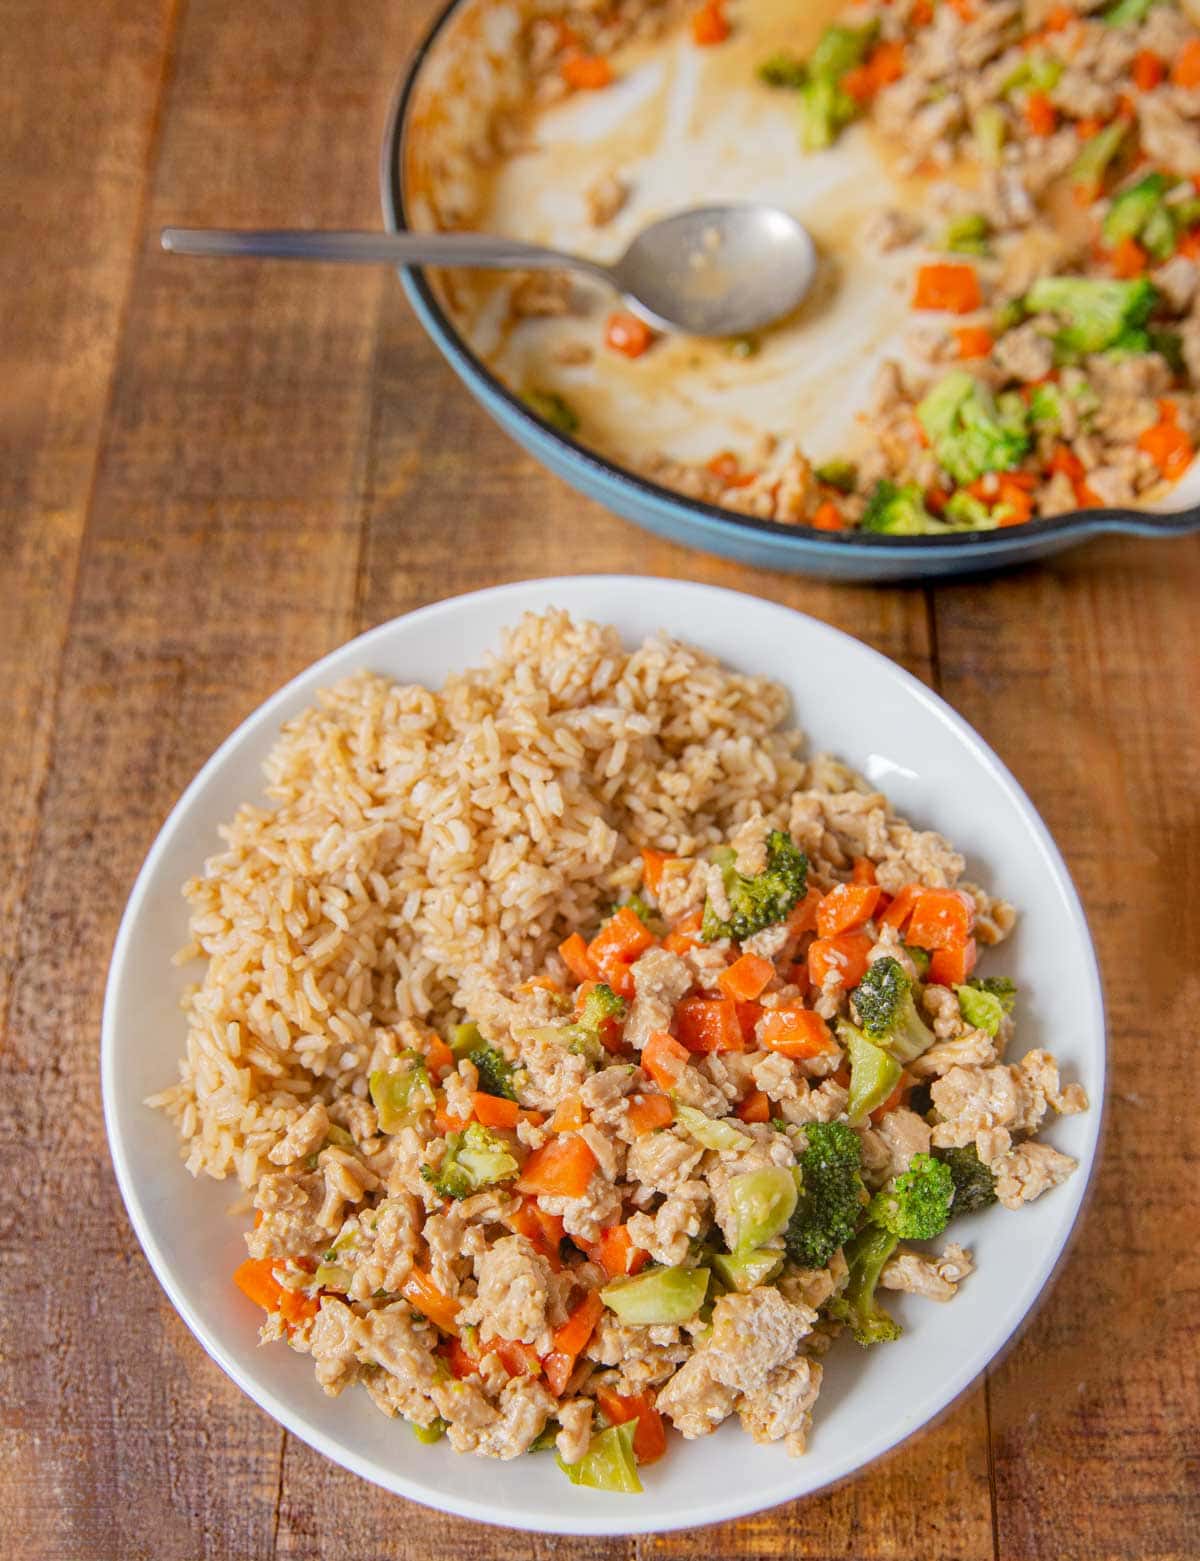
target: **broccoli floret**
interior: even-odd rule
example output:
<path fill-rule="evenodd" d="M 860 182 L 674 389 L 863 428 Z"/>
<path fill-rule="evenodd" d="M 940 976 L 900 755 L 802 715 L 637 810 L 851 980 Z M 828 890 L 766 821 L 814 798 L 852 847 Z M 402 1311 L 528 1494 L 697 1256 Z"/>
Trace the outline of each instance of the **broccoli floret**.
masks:
<path fill-rule="evenodd" d="M 996 528 L 998 522 L 993 512 L 986 503 L 965 489 L 958 489 L 946 503 L 944 511 L 946 519 L 961 529 L 980 530 Z"/>
<path fill-rule="evenodd" d="M 994 1038 L 998 1033 L 1003 1017 L 1012 1011 L 1015 1002 L 1016 986 L 1010 979 L 993 977 L 984 979 L 974 978 L 955 988 L 961 1013 L 966 1021 L 975 1028 L 982 1030 Z"/>
<path fill-rule="evenodd" d="M 1128 346 L 1131 333 L 1139 333 L 1160 299 L 1156 287 L 1144 277 L 1126 281 L 1071 277 L 1048 277 L 1035 282 L 1024 300 L 1029 313 L 1050 313 L 1064 323 L 1054 339 L 1057 351 L 1062 358 L 1105 352 L 1124 338 Z"/>
<path fill-rule="evenodd" d="M 1093 196 L 1101 189 L 1108 167 L 1121 148 L 1129 129 L 1130 121 L 1123 117 L 1119 117 L 1087 141 L 1071 170 L 1071 178 L 1074 184 L 1080 187 Z"/>
<path fill-rule="evenodd" d="M 535 388 L 526 392 L 523 399 L 534 413 L 556 430 L 569 435 L 575 433 L 580 425 L 580 418 L 573 406 L 559 392 Z"/>
<path fill-rule="evenodd" d="M 1119 194 L 1113 201 L 1103 223 L 1103 238 L 1105 246 L 1112 249 L 1125 240 L 1140 239 L 1148 250 L 1158 258 L 1165 258 L 1174 250 L 1175 230 L 1170 210 L 1164 206 L 1164 198 L 1170 187 L 1170 182 L 1163 173 L 1153 172 Z"/>
<path fill-rule="evenodd" d="M 706 943 L 727 937 L 740 942 L 766 927 L 784 920 L 806 892 L 808 863 L 806 855 L 797 848 L 789 835 L 779 830 L 772 830 L 767 839 L 767 865 L 763 872 L 751 878 L 737 873 L 734 865 L 735 853 L 727 847 L 714 854 L 721 869 L 731 914 L 728 920 L 721 920 L 709 900 L 705 906 L 701 935 Z"/>
<path fill-rule="evenodd" d="M 901 486 L 883 478 L 877 484 L 871 494 L 859 524 L 864 531 L 895 535 L 924 535 L 949 533 L 953 528 L 939 521 L 926 509 L 921 490 L 916 484 Z"/>
<path fill-rule="evenodd" d="M 903 1064 L 911 1063 L 934 1043 L 935 1037 L 918 1014 L 913 993 L 913 983 L 898 961 L 888 955 L 872 964 L 853 993 L 853 1001 L 862 1028 L 868 1039 Z"/>
<path fill-rule="evenodd" d="M 579 1025 L 590 1030 L 598 1031 L 605 1020 L 624 1017 L 627 1005 L 624 1000 L 615 993 L 608 984 L 598 983 L 589 990 L 583 1004 L 577 1021 Z"/>
<path fill-rule="evenodd" d="M 857 105 L 854 99 L 840 87 L 837 81 L 828 77 L 810 77 L 800 87 L 801 125 L 801 144 L 806 151 L 817 151 L 826 149 L 834 143 L 840 130 L 851 122 L 857 113 Z"/>
<path fill-rule="evenodd" d="M 783 1237 L 787 1255 L 804 1268 L 824 1268 L 837 1250 L 850 1239 L 861 1220 L 865 1195 L 861 1174 L 861 1154 L 858 1136 L 846 1123 L 811 1123 L 805 1126 L 807 1145 L 798 1158 L 802 1181 L 799 1198 Z"/>
<path fill-rule="evenodd" d="M 773 87 L 796 89 L 801 88 L 807 79 L 807 68 L 803 61 L 789 51 L 777 51 L 759 64 L 757 71 L 759 79 L 767 85 Z"/>
<path fill-rule="evenodd" d="M 516 1101 L 517 1096 L 513 1081 L 515 1069 L 497 1049 L 482 1043 L 467 1054 L 479 1074 L 479 1089 L 484 1093 Z"/>
<path fill-rule="evenodd" d="M 868 1211 L 870 1220 L 896 1236 L 904 1239 L 927 1240 L 938 1236 L 948 1224 L 955 1187 L 951 1169 L 941 1161 L 927 1154 L 918 1153 L 913 1156 L 908 1170 L 893 1179 L 887 1187 L 872 1198 Z"/>
<path fill-rule="evenodd" d="M 843 458 L 834 458 L 815 469 L 815 475 L 819 481 L 843 493 L 849 494 L 855 491 L 857 484 L 858 470 L 855 463 Z"/>
<path fill-rule="evenodd" d="M 953 1184 L 952 1216 L 972 1213 L 996 1203 L 995 1177 L 989 1167 L 979 1159 L 977 1148 L 973 1145 L 936 1150 L 936 1157 L 949 1171 Z"/>
<path fill-rule="evenodd" d="M 466 1197 L 486 1187 L 511 1178 L 519 1172 L 519 1166 L 504 1140 L 491 1130 L 478 1123 L 472 1123 L 463 1131 L 446 1135 L 444 1155 L 437 1169 L 423 1164 L 421 1171 L 422 1178 L 432 1184 L 441 1195 L 457 1199 Z"/>
<path fill-rule="evenodd" d="M 969 484 L 987 472 L 1008 470 L 1016 467 L 1031 446 L 1022 402 L 999 404 L 988 388 L 965 369 L 946 374 L 917 407 L 917 416 L 941 466 L 961 485 Z"/>
<path fill-rule="evenodd" d="M 981 213 L 965 213 L 951 219 L 946 229 L 942 246 L 949 252 L 984 256 L 988 251 L 989 220 Z"/>
<path fill-rule="evenodd" d="M 898 1237 L 881 1227 L 869 1225 L 846 1246 L 844 1254 L 849 1266 L 849 1277 L 845 1290 L 827 1306 L 828 1314 L 837 1320 L 848 1323 L 857 1342 L 865 1347 L 897 1339 L 903 1330 L 879 1304 L 875 1293 L 881 1271 L 897 1245 Z"/>
<path fill-rule="evenodd" d="M 1102 21 L 1112 26 L 1136 24 L 1144 20 L 1157 0 L 1116 0 L 1118 1 L 1102 14 Z"/>

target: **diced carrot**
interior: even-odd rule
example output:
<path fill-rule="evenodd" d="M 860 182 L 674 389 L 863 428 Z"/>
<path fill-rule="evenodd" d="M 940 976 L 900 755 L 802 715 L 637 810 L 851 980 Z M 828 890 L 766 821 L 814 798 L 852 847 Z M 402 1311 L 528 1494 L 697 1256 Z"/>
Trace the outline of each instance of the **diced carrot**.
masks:
<path fill-rule="evenodd" d="M 934 15 L 934 0 L 915 0 L 910 16 L 911 23 L 915 26 L 925 26 L 932 22 Z"/>
<path fill-rule="evenodd" d="M 724 11 L 723 0 L 706 0 L 704 4 L 693 14 L 691 22 L 693 39 L 698 46 L 713 46 L 724 42 L 730 34 L 730 26 Z"/>
<path fill-rule="evenodd" d="M 852 861 L 851 882 L 858 884 L 877 884 L 877 878 L 875 863 L 868 857 L 858 857 Z"/>
<path fill-rule="evenodd" d="M 1148 262 L 1147 253 L 1134 238 L 1127 236 L 1119 241 L 1112 252 L 1111 261 L 1114 272 L 1118 278 L 1129 279 L 1141 276 L 1146 270 Z"/>
<path fill-rule="evenodd" d="M 848 96 L 861 105 L 868 103 L 878 90 L 874 76 L 868 64 L 865 63 L 848 71 L 842 76 L 839 86 Z"/>
<path fill-rule="evenodd" d="M 652 344 L 654 337 L 650 327 L 638 317 L 627 311 L 615 311 L 608 319 L 605 331 L 605 344 L 611 349 L 631 358 L 637 358 L 644 354 Z"/>
<path fill-rule="evenodd" d="M 964 23 L 968 23 L 974 20 L 976 14 L 972 0 L 947 0 L 948 4 L 957 14 Z"/>
<path fill-rule="evenodd" d="M 851 1080 L 851 1074 L 849 1064 L 844 1061 L 830 1076 L 833 1080 L 844 1088 L 849 1088 Z"/>
<path fill-rule="evenodd" d="M 452 1334 L 457 1332 L 457 1317 L 461 1304 L 458 1300 L 445 1294 L 434 1282 L 428 1272 L 414 1264 L 400 1288 L 400 1293 L 416 1309 L 443 1331 Z"/>
<path fill-rule="evenodd" d="M 1063 30 L 1078 18 L 1078 12 L 1068 5 L 1057 5 L 1050 11 L 1043 23 L 1043 31 L 1049 34 Z"/>
<path fill-rule="evenodd" d="M 472 1096 L 473 1113 L 478 1122 L 488 1128 L 512 1129 L 516 1127 L 520 1117 L 520 1108 L 516 1102 L 481 1091 L 475 1091 Z"/>
<path fill-rule="evenodd" d="M 650 1254 L 633 1244 L 625 1223 L 602 1229 L 600 1238 L 592 1250 L 594 1258 L 610 1277 L 637 1274 L 648 1260 Z"/>
<path fill-rule="evenodd" d="M 1161 57 L 1150 50 L 1144 49 L 1138 52 L 1132 63 L 1132 79 L 1140 91 L 1150 91 L 1161 83 L 1166 74 L 1165 65 Z"/>
<path fill-rule="evenodd" d="M 735 1108 L 735 1115 L 745 1123 L 758 1123 L 770 1121 L 771 1107 L 769 1097 L 760 1089 L 752 1089 Z"/>
<path fill-rule="evenodd" d="M 961 264 L 935 263 L 919 267 L 913 298 L 913 306 L 918 309 L 968 313 L 980 308 L 982 299 L 977 273 L 973 267 Z"/>
<path fill-rule="evenodd" d="M 816 930 L 820 906 L 824 897 L 821 891 L 813 887 L 809 887 L 803 900 L 798 903 L 787 918 L 787 927 L 790 938 L 798 938 L 805 933 Z"/>
<path fill-rule="evenodd" d="M 501 1337 L 491 1337 L 480 1340 L 480 1358 L 491 1353 L 497 1357 L 510 1377 L 535 1376 L 541 1373 L 542 1363 L 532 1345 L 518 1340 L 508 1340 Z"/>
<path fill-rule="evenodd" d="M 1085 469 L 1080 458 L 1066 444 L 1058 444 L 1052 454 L 1049 463 L 1049 469 L 1051 473 L 1063 472 L 1073 481 L 1081 481 L 1085 474 Z"/>
<path fill-rule="evenodd" d="M 776 974 L 772 961 L 751 953 L 745 953 L 717 977 L 718 988 L 727 996 L 742 1001 L 752 1001 L 759 997 Z"/>
<path fill-rule="evenodd" d="M 654 936 L 631 907 L 625 906 L 616 912 L 603 926 L 587 947 L 587 952 L 600 978 L 620 996 L 630 998 L 634 995 L 632 975 L 629 967 L 644 951 L 656 942 Z"/>
<path fill-rule="evenodd" d="M 885 40 L 877 45 L 870 57 L 869 64 L 877 84 L 881 88 L 899 79 L 904 74 L 905 64 L 905 47 L 901 41 Z"/>
<path fill-rule="evenodd" d="M 235 1270 L 233 1275 L 234 1283 L 253 1302 L 269 1312 L 279 1311 L 284 1289 L 274 1277 L 274 1260 L 266 1258 L 259 1259 L 247 1258 Z"/>
<path fill-rule="evenodd" d="M 563 1236 L 563 1224 L 561 1216 L 549 1214 L 538 1206 L 536 1198 L 526 1197 L 520 1201 L 515 1209 L 505 1216 L 505 1223 L 517 1234 L 524 1235 L 547 1260 L 555 1272 L 561 1271 L 562 1264 L 559 1252 L 559 1245 Z"/>
<path fill-rule="evenodd" d="M 1200 86 L 1200 39 L 1192 39 L 1182 48 L 1173 68 L 1171 78 L 1174 85 L 1183 88 L 1194 88 Z"/>
<path fill-rule="evenodd" d="M 1105 127 L 1103 121 L 1095 118 L 1077 119 L 1075 127 L 1078 137 L 1082 140 L 1089 140 L 1102 131 Z M 1090 185 L 1085 188 L 1091 189 Z"/>
<path fill-rule="evenodd" d="M 653 1092 L 633 1096 L 627 1108 L 626 1119 L 631 1130 L 638 1135 L 666 1126 L 674 1119 L 674 1109 L 670 1100 L 665 1094 Z"/>
<path fill-rule="evenodd" d="M 968 898 L 957 890 L 927 889 L 920 894 L 913 911 L 908 930 L 907 941 L 915 946 L 929 950 L 958 947 L 964 944 L 971 933 L 974 923 L 974 909 Z"/>
<path fill-rule="evenodd" d="M 817 930 L 820 937 L 827 938 L 863 925 L 871 918 L 881 894 L 878 884 L 849 882 L 837 884 L 822 900 L 817 917 Z"/>
<path fill-rule="evenodd" d="M 596 1157 L 586 1141 L 576 1134 L 560 1134 L 532 1153 L 526 1161 L 516 1184 L 518 1190 L 526 1193 L 574 1198 L 583 1196 L 597 1164 Z"/>
<path fill-rule="evenodd" d="M 455 1379 L 462 1380 L 478 1373 L 478 1362 L 468 1351 L 458 1336 L 451 1336 L 443 1354 Z"/>
<path fill-rule="evenodd" d="M 1200 226 L 1192 229 L 1179 240 L 1176 252 L 1190 259 L 1200 259 Z"/>
<path fill-rule="evenodd" d="M 744 1040 L 748 1048 L 753 1049 L 757 1023 L 763 1011 L 761 1004 L 754 1001 L 741 1001 L 735 1000 L 735 1007 Z"/>
<path fill-rule="evenodd" d="M 959 357 L 965 360 L 980 359 L 988 356 L 994 345 L 994 337 L 988 328 L 981 326 L 964 326 L 954 328 L 953 333 L 958 346 Z"/>
<path fill-rule="evenodd" d="M 937 985 L 956 986 L 966 982 L 975 966 L 977 958 L 977 946 L 974 938 L 969 936 L 964 943 L 953 947 L 936 949 L 932 952 L 929 970 L 929 980 Z"/>
<path fill-rule="evenodd" d="M 890 904 L 880 917 L 882 923 L 891 927 L 898 931 L 902 931 L 909 918 L 923 890 L 921 884 L 911 883 L 900 887 Z"/>
<path fill-rule="evenodd" d="M 819 504 L 812 517 L 811 523 L 814 529 L 826 531 L 840 531 L 846 529 L 846 521 L 840 509 L 833 501 L 826 500 Z"/>
<path fill-rule="evenodd" d="M 807 1059 L 836 1050 L 836 1044 L 824 1019 L 818 1014 L 797 1004 L 765 1010 L 757 1032 L 758 1041 L 763 1047 L 795 1060 Z"/>
<path fill-rule="evenodd" d="M 1186 431 L 1168 417 L 1162 417 L 1159 423 L 1144 431 L 1137 439 L 1138 448 L 1149 454 L 1159 468 L 1165 478 L 1172 481 L 1179 480 L 1191 463 L 1195 452 L 1190 438 Z"/>
<path fill-rule="evenodd" d="M 657 898 L 661 889 L 664 872 L 667 863 L 676 860 L 667 853 L 647 848 L 642 850 L 643 884 L 646 889 Z"/>
<path fill-rule="evenodd" d="M 809 977 L 815 987 L 820 988 L 829 974 L 836 972 L 840 975 L 843 990 L 849 990 L 859 984 L 867 967 L 867 957 L 873 945 L 869 937 L 860 932 L 850 932 L 814 941 L 808 952 Z"/>
<path fill-rule="evenodd" d="M 429 1071 L 434 1074 L 438 1074 L 445 1070 L 453 1068 L 455 1064 L 453 1053 L 440 1036 L 431 1031 L 425 1044 L 425 1059 Z"/>
<path fill-rule="evenodd" d="M 610 62 L 602 56 L 596 56 L 575 52 L 567 55 L 560 64 L 560 72 L 567 86 L 576 90 L 597 90 L 609 86 L 614 78 Z"/>
<path fill-rule="evenodd" d="M 698 935 L 702 926 L 703 912 L 698 910 L 681 919 L 672 929 L 663 942 L 663 947 L 670 952 L 683 955 L 690 949 L 701 946 L 702 941 Z"/>
<path fill-rule="evenodd" d="M 1058 112 L 1048 95 L 1041 91 L 1032 91 L 1027 94 L 1024 104 L 1024 116 L 1031 132 L 1038 137 L 1048 137 L 1055 132 L 1058 122 Z"/>
<path fill-rule="evenodd" d="M 619 1395 L 611 1387 L 603 1385 L 596 1389 L 596 1398 L 599 1406 L 611 1424 L 618 1425 L 636 1419 L 637 1423 L 633 1441 L 633 1451 L 638 1463 L 647 1464 L 655 1461 L 665 1453 L 667 1444 L 663 1420 L 648 1392 L 635 1395 Z"/>
<path fill-rule="evenodd" d="M 683 999 L 676 1008 L 675 1020 L 680 1040 L 689 1051 L 706 1053 L 744 1050 L 744 1042 L 734 1003 L 730 998 L 715 999 L 692 997 Z"/>
<path fill-rule="evenodd" d="M 785 974 L 785 978 L 788 984 L 795 985 L 800 991 L 801 995 L 807 994 L 811 986 L 807 961 L 797 961 L 789 966 Z"/>
<path fill-rule="evenodd" d="M 551 1119 L 550 1126 L 553 1132 L 563 1132 L 576 1131 L 584 1125 L 584 1109 L 579 1095 L 568 1095 L 559 1102 Z"/>
<path fill-rule="evenodd" d="M 556 1395 L 561 1397 L 574 1370 L 579 1354 L 587 1344 L 604 1310 L 604 1304 L 598 1292 L 589 1292 L 571 1313 L 566 1322 L 554 1332 L 552 1350 L 541 1363 L 549 1386 Z"/>
<path fill-rule="evenodd" d="M 597 978 L 598 972 L 588 953 L 588 945 L 577 931 L 559 945 L 558 952 L 570 972 L 578 982 Z"/>
<path fill-rule="evenodd" d="M 884 1116 L 903 1105 L 913 1085 L 913 1080 L 906 1072 L 902 1072 L 899 1080 L 894 1090 L 880 1106 L 870 1113 L 870 1120 L 877 1123 Z"/>
<path fill-rule="evenodd" d="M 642 1067 L 663 1090 L 670 1090 L 677 1084 L 683 1067 L 691 1061 L 688 1050 L 666 1031 L 654 1031 L 642 1049 L 640 1061 Z"/>
<path fill-rule="evenodd" d="M 448 1133 L 462 1130 L 470 1120 L 470 1116 L 463 1118 L 451 1114 L 447 1107 L 444 1094 L 438 1090 L 435 1102 L 434 1119 L 434 1125 L 437 1132 L 443 1136 Z"/>

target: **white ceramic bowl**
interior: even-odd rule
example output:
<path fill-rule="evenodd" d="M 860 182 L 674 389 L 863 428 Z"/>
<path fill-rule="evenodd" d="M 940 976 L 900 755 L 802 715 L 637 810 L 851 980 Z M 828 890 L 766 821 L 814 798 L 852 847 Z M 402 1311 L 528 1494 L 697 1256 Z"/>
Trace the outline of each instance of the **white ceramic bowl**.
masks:
<path fill-rule="evenodd" d="M 1099 976 L 1085 918 L 1061 857 L 1033 807 L 996 756 L 945 703 L 887 659 L 826 625 L 756 598 L 694 584 L 629 577 L 578 577 L 514 584 L 447 601 L 381 626 L 323 659 L 265 702 L 208 761 L 177 804 L 141 870 L 117 937 L 103 1013 L 102 1070 L 105 1117 L 117 1176 L 136 1233 L 173 1304 L 211 1357 L 271 1416 L 336 1462 L 402 1496 L 466 1517 L 535 1531 L 623 1535 L 728 1520 L 809 1493 L 854 1472 L 932 1420 L 994 1359 L 1040 1296 L 1067 1242 L 1085 1193 L 1101 1124 L 1106 1038 Z M 835 751 L 858 767 L 916 822 L 943 830 L 967 855 L 972 874 L 1022 907 L 1022 923 L 991 968 L 1016 976 L 1021 988 L 1019 1048 L 1048 1045 L 1092 1096 L 1092 1111 L 1051 1125 L 1047 1139 L 1082 1162 L 1071 1181 L 1017 1214 L 996 1208 L 954 1228 L 975 1251 L 978 1269 L 948 1307 L 905 1296 L 888 1299 L 907 1330 L 901 1342 L 866 1353 L 846 1341 L 830 1354 L 808 1455 L 793 1461 L 778 1447 L 757 1447 L 734 1425 L 697 1444 L 673 1440 L 668 1458 L 646 1471 L 643 1496 L 607 1495 L 569 1486 L 548 1455 L 501 1463 L 455 1455 L 445 1443 L 427 1448 L 355 1390 L 331 1400 L 316 1386 L 310 1362 L 283 1347 L 258 1347 L 259 1311 L 234 1289 L 230 1275 L 243 1254 L 242 1221 L 227 1216 L 234 1185 L 192 1180 L 182 1167 L 172 1126 L 141 1102 L 173 1079 L 185 1034 L 177 1000 L 189 973 L 172 966 L 171 954 L 187 940 L 181 885 L 217 847 L 217 826 L 262 790 L 260 767 L 282 723 L 309 703 L 319 688 L 361 666 L 430 685 L 479 658 L 523 611 L 555 605 L 615 624 L 630 641 L 661 628 L 695 640 L 740 669 L 769 674 L 789 687 L 813 747 Z"/>

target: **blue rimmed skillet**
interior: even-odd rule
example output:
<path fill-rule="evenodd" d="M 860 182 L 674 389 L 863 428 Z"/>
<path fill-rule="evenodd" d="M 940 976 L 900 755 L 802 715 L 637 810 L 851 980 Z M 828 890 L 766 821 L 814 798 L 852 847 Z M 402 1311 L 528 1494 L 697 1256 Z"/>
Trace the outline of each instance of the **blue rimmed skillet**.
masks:
<path fill-rule="evenodd" d="M 1174 538 L 1200 530 L 1200 502 L 1171 513 L 1118 508 L 1078 511 L 1009 528 L 943 537 L 894 538 L 857 532 L 825 533 L 806 527 L 747 517 L 677 493 L 611 461 L 543 421 L 477 356 L 446 312 L 422 267 L 401 270 L 401 279 L 419 320 L 459 377 L 510 436 L 575 489 L 644 528 L 668 539 L 757 566 L 857 582 L 912 580 L 977 574 L 1028 562 L 1070 548 L 1102 533 Z M 412 105 L 422 70 L 464 0 L 451 0 L 434 21 L 398 85 L 390 111 L 382 149 L 380 177 L 384 222 L 390 232 L 410 227 L 404 190 L 405 142 Z"/>

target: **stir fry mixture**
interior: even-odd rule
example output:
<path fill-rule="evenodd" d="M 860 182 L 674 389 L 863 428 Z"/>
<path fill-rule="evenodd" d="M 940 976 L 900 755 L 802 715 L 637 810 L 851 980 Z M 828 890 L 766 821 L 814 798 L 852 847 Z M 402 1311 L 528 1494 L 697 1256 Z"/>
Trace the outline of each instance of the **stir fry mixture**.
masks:
<path fill-rule="evenodd" d="M 614 1491 L 641 1490 L 638 1469 L 666 1452 L 670 1428 L 693 1440 L 735 1415 L 754 1439 L 803 1453 L 827 1350 L 841 1332 L 870 1348 L 902 1333 L 881 1295 L 900 1290 L 944 1303 L 973 1269 L 956 1222 L 995 1203 L 1014 1210 L 1064 1181 L 1076 1162 L 1033 1136 L 1050 1114 L 1082 1111 L 1088 1100 L 1042 1049 L 1009 1061 L 1018 995 L 1008 979 L 975 974 L 978 950 L 1000 943 L 1014 924 L 1013 907 L 960 880 L 964 860 L 936 834 L 916 832 L 879 795 L 853 789 L 796 791 L 780 828 L 755 813 L 724 844 L 694 858 L 643 850 L 640 889 L 599 922 L 568 935 L 543 973 L 490 995 L 445 1034 L 410 1019 L 376 1032 L 367 1096 L 319 1097 L 293 1110 L 254 1192 L 255 1221 L 236 1283 L 269 1314 L 261 1335 L 309 1355 L 328 1394 L 360 1383 L 384 1413 L 405 1418 L 423 1442 L 446 1437 L 456 1450 L 505 1459 L 551 1449 L 572 1482 Z"/>
<path fill-rule="evenodd" d="M 795 97 L 800 150 L 819 155 L 855 120 L 869 120 L 899 176 L 920 178 L 921 196 L 905 210 L 881 210 L 857 263 L 905 246 L 914 250 L 910 305 L 915 314 L 907 361 L 883 363 L 858 448 L 815 469 L 792 439 L 766 436 L 755 449 L 719 451 L 703 465 L 657 455 L 646 472 L 669 487 L 748 515 L 836 531 L 852 528 L 893 535 L 947 534 L 1016 525 L 1081 509 L 1142 504 L 1161 498 L 1191 465 L 1200 420 L 1200 27 L 1170 0 L 859 0 L 805 58 L 778 52 L 760 63 L 761 88 Z M 537 64 L 556 91 L 603 88 L 614 78 L 606 56 L 580 52 L 572 26 L 545 38 Z M 707 0 L 691 18 L 697 47 L 720 44 L 738 24 L 736 0 Z M 654 350 L 654 332 L 621 311 L 607 322 L 605 349 L 634 359 Z M 580 428 L 578 413 L 561 395 L 532 390 L 529 399 L 541 416 L 568 433 Z M 595 195 L 601 219 L 625 197 L 617 177 Z M 754 356 L 755 341 L 730 344 L 735 355 Z"/>

